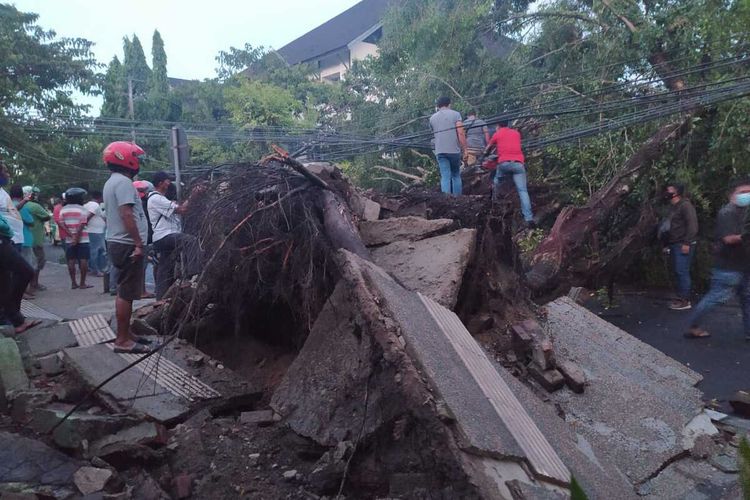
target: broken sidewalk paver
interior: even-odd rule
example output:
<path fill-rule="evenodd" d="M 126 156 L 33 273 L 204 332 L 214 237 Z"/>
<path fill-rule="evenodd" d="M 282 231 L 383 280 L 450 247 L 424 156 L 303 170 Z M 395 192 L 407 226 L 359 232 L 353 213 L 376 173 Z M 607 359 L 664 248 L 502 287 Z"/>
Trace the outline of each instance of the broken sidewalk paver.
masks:
<path fill-rule="evenodd" d="M 559 391 L 549 396 L 560 407 L 566 418 L 600 453 L 606 455 L 634 483 L 641 483 L 658 472 L 664 463 L 683 453 L 683 434 L 686 428 L 703 409 L 702 393 L 694 386 L 702 377 L 680 363 L 604 320 L 565 296 L 547 304 L 548 328 L 561 359 L 572 357 L 587 376 L 586 397 L 579 397 L 567 391 Z"/>
<path fill-rule="evenodd" d="M 39 487 L 48 486 L 72 486 L 73 476 L 81 464 L 77 461 L 39 441 L 27 438 L 19 435 L 6 432 L 0 432 L 0 490 L 5 485 L 13 483 L 20 483 Z"/>
<path fill-rule="evenodd" d="M 103 490 L 107 483 L 112 478 L 113 474 L 112 470 L 87 466 L 83 466 L 74 475 L 74 482 L 76 486 L 82 494 L 87 495 Z"/>
<path fill-rule="evenodd" d="M 465 272 L 475 249 L 476 229 L 461 229 L 450 233 L 417 241 L 399 241 L 380 247 L 372 249 L 371 253 L 374 262 L 394 277 L 407 289 L 424 294 L 451 310 L 456 304 Z"/>
<path fill-rule="evenodd" d="M 21 305 L 20 312 L 26 317 L 31 318 L 48 320 L 57 321 L 61 321 L 63 318 L 42 308 L 30 301 L 23 299 Z"/>
<path fill-rule="evenodd" d="M 34 328 L 18 338 L 21 343 L 24 353 L 27 352 L 33 358 L 50 355 L 58 352 L 65 348 L 78 346 L 76 338 L 67 323 L 58 323 L 52 325 L 40 328 Z"/>
<path fill-rule="evenodd" d="M 7 393 L 20 390 L 24 390 L 29 388 L 29 380 L 24 368 L 20 352 L 17 344 L 15 340 L 11 338 L 0 338 L 0 375 L 1 385 Z"/>
<path fill-rule="evenodd" d="M 104 396 L 108 396 L 120 409 L 131 407 L 148 415 L 160 422 L 166 422 L 179 418 L 190 411 L 189 401 L 172 393 L 153 379 L 146 377 L 140 370 L 129 369 L 105 385 L 100 391 Z M 98 385 L 115 373 L 128 366 L 128 362 L 106 345 L 95 345 L 86 347 L 70 348 L 64 351 L 66 365 L 77 373 L 86 384 L 93 387 Z"/>
<path fill-rule="evenodd" d="M 451 219 L 426 219 L 414 216 L 391 218 L 374 221 L 363 221 L 359 223 L 360 234 L 365 245 L 374 246 L 392 243 L 396 241 L 417 241 L 433 235 L 450 227 L 455 222 Z"/>
<path fill-rule="evenodd" d="M 150 379 L 150 383 L 156 382 L 177 396 L 184 398 L 190 401 L 197 399 L 210 399 L 222 396 L 219 392 L 192 375 L 162 355 L 154 355 L 134 367 Z M 116 335 L 103 315 L 94 315 L 70 323 L 70 327 L 81 347 L 103 344 L 110 349 L 114 349 L 113 341 Z M 142 355 L 121 353 L 117 355 L 129 364 L 139 359 Z"/>

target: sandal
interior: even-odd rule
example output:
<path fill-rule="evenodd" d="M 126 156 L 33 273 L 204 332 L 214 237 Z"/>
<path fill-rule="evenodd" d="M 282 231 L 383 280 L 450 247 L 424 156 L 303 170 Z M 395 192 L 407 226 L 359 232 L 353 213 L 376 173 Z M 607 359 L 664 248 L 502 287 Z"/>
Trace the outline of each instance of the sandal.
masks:
<path fill-rule="evenodd" d="M 126 348 L 115 346 L 114 351 L 115 353 L 132 354 L 147 354 L 151 352 L 150 348 L 140 344 L 136 342 L 131 348 Z"/>
<path fill-rule="evenodd" d="M 24 322 L 21 326 L 15 328 L 15 332 L 16 334 L 20 334 L 25 332 L 41 324 L 42 324 L 42 320 L 40 320 L 36 319 L 28 322 Z"/>
<path fill-rule="evenodd" d="M 707 338 L 712 336 L 708 331 L 698 328 L 692 328 L 684 334 L 684 337 L 690 339 Z"/>
<path fill-rule="evenodd" d="M 86 289 L 93 288 L 93 285 L 85 284 L 87 285 L 80 285 L 79 288 L 82 289 Z"/>

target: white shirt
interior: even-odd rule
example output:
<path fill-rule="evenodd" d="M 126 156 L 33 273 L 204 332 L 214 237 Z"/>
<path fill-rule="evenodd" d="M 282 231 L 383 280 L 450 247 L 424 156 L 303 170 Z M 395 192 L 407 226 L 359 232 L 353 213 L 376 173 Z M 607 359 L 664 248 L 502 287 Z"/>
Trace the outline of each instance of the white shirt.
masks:
<path fill-rule="evenodd" d="M 86 203 L 84 207 L 87 211 L 93 215 L 89 220 L 87 226 L 87 233 L 96 233 L 100 234 L 105 232 L 106 224 L 100 204 L 93 200 Z"/>
<path fill-rule="evenodd" d="M 24 237 L 23 233 L 24 225 L 23 221 L 19 212 L 15 206 L 9 194 L 4 189 L 0 188 L 0 214 L 2 214 L 7 221 L 14 234 L 12 240 L 13 243 L 18 244 L 24 244 Z"/>
<path fill-rule="evenodd" d="M 149 218 L 153 232 L 153 243 L 170 234 L 178 233 L 182 232 L 182 224 L 180 215 L 174 212 L 178 206 L 175 202 L 168 200 L 165 196 L 158 192 L 150 193 L 147 203 Z"/>

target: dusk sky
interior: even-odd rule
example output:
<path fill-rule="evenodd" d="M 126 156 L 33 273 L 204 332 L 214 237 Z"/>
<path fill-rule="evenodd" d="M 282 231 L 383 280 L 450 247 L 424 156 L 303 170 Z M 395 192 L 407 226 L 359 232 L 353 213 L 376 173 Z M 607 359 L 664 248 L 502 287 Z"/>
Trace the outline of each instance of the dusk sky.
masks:
<path fill-rule="evenodd" d="M 12 2 L 20 11 L 39 13 L 38 24 L 47 29 L 53 29 L 61 36 L 83 37 L 95 43 L 94 51 L 98 60 L 106 65 L 116 54 L 122 61 L 122 38 L 138 34 L 150 65 L 151 40 L 154 29 L 158 29 L 163 38 L 168 59 L 168 72 L 171 77 L 201 79 L 214 77 L 216 65 L 215 57 L 220 50 L 226 50 L 231 46 L 242 47 L 246 42 L 256 46 L 279 48 L 355 4 L 358 0 L 328 0 L 316 1 L 304 0 L 250 1 L 230 0 L 130 0 L 126 2 L 109 0 L 17 0 Z"/>

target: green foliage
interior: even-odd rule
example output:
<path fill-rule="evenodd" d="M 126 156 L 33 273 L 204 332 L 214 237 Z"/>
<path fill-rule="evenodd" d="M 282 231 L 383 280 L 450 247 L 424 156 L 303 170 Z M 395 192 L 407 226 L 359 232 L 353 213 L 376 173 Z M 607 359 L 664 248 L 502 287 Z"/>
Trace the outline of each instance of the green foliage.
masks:
<path fill-rule="evenodd" d="M 127 113 L 127 99 L 125 77 L 123 68 L 117 56 L 114 56 L 107 69 L 103 84 L 103 103 L 101 113 L 103 116 L 116 117 L 124 117 Z"/>
<path fill-rule="evenodd" d="M 38 15 L 19 11 L 11 4 L 0 4 L 0 108 L 0 156 L 11 168 L 14 182 L 40 182 L 46 185 L 71 179 L 75 174 L 64 164 L 67 154 L 60 158 L 56 129 L 76 121 L 89 107 L 75 102 L 73 98 L 74 90 L 89 95 L 97 94 L 99 81 L 96 71 L 99 67 L 91 51 L 92 43 L 82 38 L 59 38 L 55 33 L 36 24 Z M 86 146 L 73 141 L 67 142 L 70 151 L 81 151 Z"/>
<path fill-rule="evenodd" d="M 155 30 L 153 35 L 152 44 L 152 67 L 148 84 L 148 95 L 149 113 L 152 118 L 159 120 L 169 120 L 173 115 L 170 101 L 167 71 L 167 57 L 164 47 L 164 43 L 158 30 Z"/>
<path fill-rule="evenodd" d="M 251 80 L 245 80 L 235 87 L 226 88 L 226 105 L 233 122 L 241 127 L 264 125 L 288 127 L 302 121 L 302 105 L 290 91 L 273 85 Z"/>
<path fill-rule="evenodd" d="M 571 500 L 588 500 L 588 497 L 578 482 L 575 477 L 571 477 L 571 484 L 570 488 L 571 494 Z"/>
<path fill-rule="evenodd" d="M 750 444 L 747 438 L 743 437 L 740 442 L 738 455 L 740 479 L 740 483 L 742 490 L 744 500 L 750 500 Z"/>

